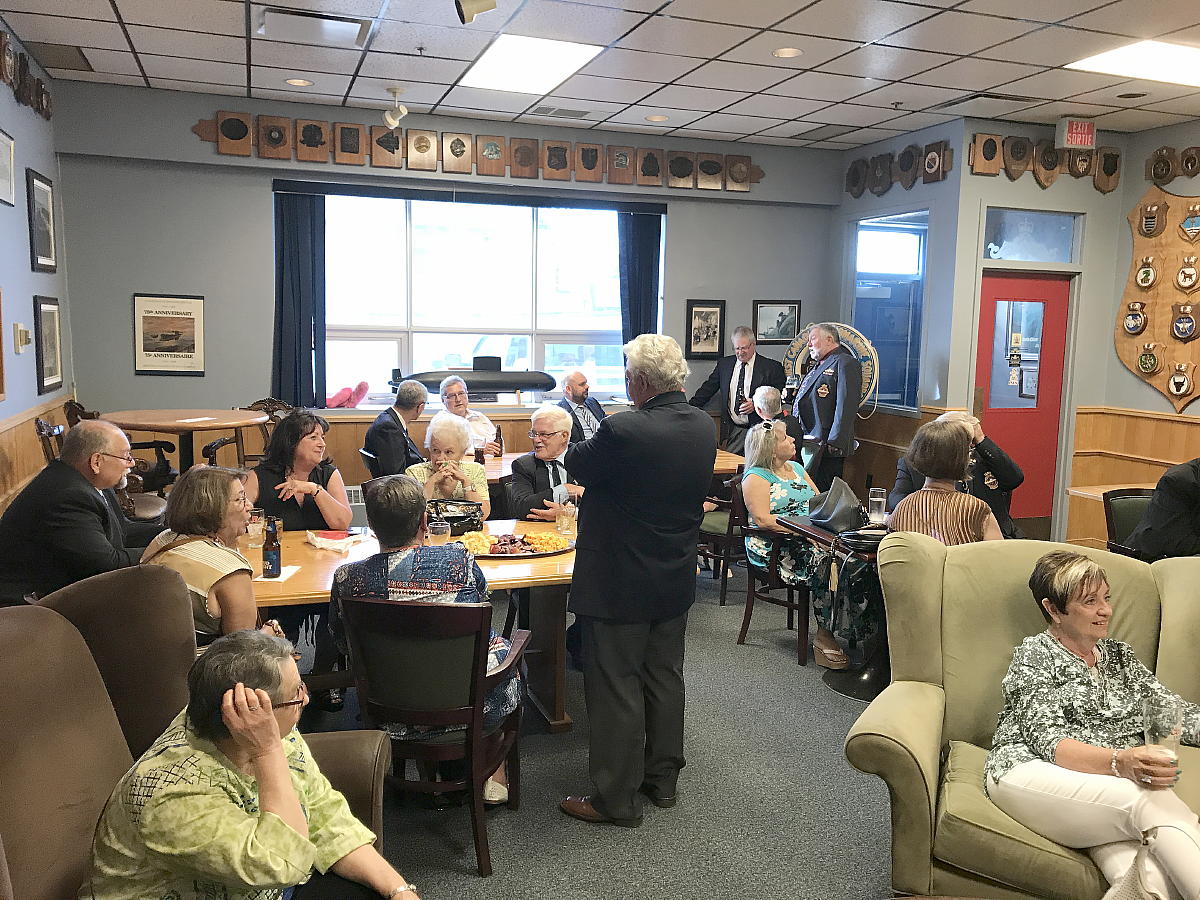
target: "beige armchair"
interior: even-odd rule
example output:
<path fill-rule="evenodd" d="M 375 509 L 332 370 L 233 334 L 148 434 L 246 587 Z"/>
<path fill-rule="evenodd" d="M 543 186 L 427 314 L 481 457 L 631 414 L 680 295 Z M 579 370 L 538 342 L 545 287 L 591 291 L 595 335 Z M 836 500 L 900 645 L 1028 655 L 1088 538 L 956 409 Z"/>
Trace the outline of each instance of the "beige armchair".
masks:
<path fill-rule="evenodd" d="M 1191 701 L 1200 701 L 1200 618 L 1196 615 L 1200 559 L 1169 559 L 1151 565 L 1101 550 L 1035 541 L 987 542 L 950 547 L 916 533 L 897 533 L 881 543 L 878 561 L 886 607 L 893 682 L 866 709 L 847 736 L 845 754 L 854 767 L 885 779 L 891 800 L 892 888 L 903 893 L 999 898 L 1050 898 L 1054 900 L 1098 900 L 1107 888 L 1104 878 L 1086 854 L 1046 840 L 1001 812 L 983 792 L 983 768 L 1002 703 L 1001 683 L 1015 645 L 1046 627 L 1026 584 L 1038 557 L 1054 549 L 1077 550 L 1099 561 L 1108 573 L 1114 604 L 1111 636 L 1127 642 L 1165 685 Z M 1184 747 L 1180 754 L 1185 776 L 1176 790 L 1193 809 L 1200 810 L 1200 750 Z"/>

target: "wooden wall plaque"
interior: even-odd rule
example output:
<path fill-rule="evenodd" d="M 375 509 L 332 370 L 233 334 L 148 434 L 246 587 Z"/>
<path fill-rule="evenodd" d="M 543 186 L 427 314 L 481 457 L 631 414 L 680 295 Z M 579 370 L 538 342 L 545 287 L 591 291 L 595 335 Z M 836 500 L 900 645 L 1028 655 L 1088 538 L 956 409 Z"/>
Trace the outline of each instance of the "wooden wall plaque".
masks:
<path fill-rule="evenodd" d="M 729 191 L 746 192 L 750 191 L 751 171 L 751 160 L 749 156 L 739 155 L 727 155 L 725 159 L 726 173 L 726 188 Z"/>
<path fill-rule="evenodd" d="M 576 182 L 600 182 L 604 179 L 606 156 L 604 146 L 599 144 L 583 143 L 576 143 L 574 157 L 574 173 Z"/>
<path fill-rule="evenodd" d="M 366 126 L 360 124 L 334 123 L 334 162 L 339 164 L 358 165 L 365 165 L 368 154 Z"/>
<path fill-rule="evenodd" d="M 509 142 L 509 165 L 511 177 L 519 178 L 537 178 L 539 166 L 539 141 L 535 139 L 519 138 L 512 138 Z"/>
<path fill-rule="evenodd" d="M 217 149 L 220 154 L 250 157 L 252 150 L 252 138 L 251 117 L 247 113 L 220 111 L 217 114 L 217 128 L 218 136 Z"/>
<path fill-rule="evenodd" d="M 687 151 L 667 151 L 667 186 L 671 188 L 694 188 L 696 184 L 696 153 Z"/>
<path fill-rule="evenodd" d="M 493 135 L 480 135 L 475 137 L 475 158 L 476 174 L 484 176 L 504 176 L 507 172 L 507 143 L 505 137 Z"/>
<path fill-rule="evenodd" d="M 547 180 L 567 181 L 571 180 L 572 166 L 572 143 L 554 140 L 542 141 L 541 167 L 543 178 Z"/>
<path fill-rule="evenodd" d="M 328 122 L 309 120 L 295 120 L 296 159 L 301 161 L 327 163 L 329 158 L 332 149 L 330 127 Z"/>
<path fill-rule="evenodd" d="M 1001 135 L 986 133 L 975 133 L 969 151 L 969 164 L 972 174 L 994 176 L 1000 173 L 1003 163 L 1003 158 L 1001 146 L 1002 140 Z"/>
<path fill-rule="evenodd" d="M 436 131 L 408 129 L 406 133 L 406 147 L 407 169 L 422 171 L 436 171 L 438 156 L 438 136 Z"/>
<path fill-rule="evenodd" d="M 1054 145 L 1054 140 L 1044 139 L 1037 142 L 1035 146 L 1033 162 L 1034 178 L 1042 188 L 1049 188 L 1054 182 L 1062 170 L 1063 154 Z"/>
<path fill-rule="evenodd" d="M 1029 138 L 1021 136 L 1007 136 L 1002 143 L 1002 151 L 1004 162 L 1004 171 L 1011 180 L 1017 180 L 1031 167 L 1033 155 L 1033 144 Z"/>
<path fill-rule="evenodd" d="M 634 183 L 634 178 L 636 159 L 636 150 L 632 147 L 608 145 L 607 150 L 607 179 L 610 184 L 630 185 Z"/>
<path fill-rule="evenodd" d="M 662 186 L 664 179 L 663 151 L 659 149 L 638 148 L 636 159 L 636 183 L 640 186 Z"/>
<path fill-rule="evenodd" d="M 260 158 L 291 160 L 293 152 L 293 132 L 291 119 L 285 117 L 267 116 L 260 115 L 256 119 L 256 131 L 258 154 Z"/>
<path fill-rule="evenodd" d="M 390 129 L 382 125 L 377 125 L 371 127 L 371 145 L 370 162 L 372 167 L 395 168 L 402 168 L 404 144 L 402 137 L 397 130 Z"/>
<path fill-rule="evenodd" d="M 697 188 L 707 190 L 722 190 L 724 186 L 724 158 L 722 154 L 704 153 L 697 153 L 696 157 L 697 179 Z"/>
<path fill-rule="evenodd" d="M 1072 177 L 1077 178 L 1090 177 L 1094 172 L 1095 155 L 1093 150 L 1084 150 L 1070 149 L 1067 154 L 1067 170 Z"/>
<path fill-rule="evenodd" d="M 1102 193 L 1108 193 L 1116 189 L 1120 180 L 1120 165 L 1121 157 L 1120 150 L 1114 147 L 1098 147 L 1095 152 L 1095 160 L 1093 182 L 1095 189 Z"/>
<path fill-rule="evenodd" d="M 468 134 L 444 132 L 442 136 L 442 172 L 449 172 L 471 174 L 473 166 L 473 153 L 474 141 L 472 135 Z"/>

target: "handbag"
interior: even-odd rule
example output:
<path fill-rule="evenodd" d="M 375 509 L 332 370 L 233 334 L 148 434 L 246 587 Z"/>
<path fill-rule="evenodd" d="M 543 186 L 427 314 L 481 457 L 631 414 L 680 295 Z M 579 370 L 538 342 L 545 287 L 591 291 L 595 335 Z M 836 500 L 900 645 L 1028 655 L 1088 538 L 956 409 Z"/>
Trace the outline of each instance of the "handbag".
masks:
<path fill-rule="evenodd" d="M 434 498 L 427 501 L 432 513 L 430 520 L 440 519 L 451 525 L 451 536 L 460 536 L 471 531 L 483 531 L 482 504 L 475 501 Z"/>
<path fill-rule="evenodd" d="M 835 476 L 828 490 L 816 496 L 809 501 L 809 519 L 814 526 L 836 533 L 851 531 L 867 523 L 859 500 L 847 483 Z"/>
<path fill-rule="evenodd" d="M 834 548 L 843 547 L 850 551 L 866 553 L 873 553 L 877 552 L 879 544 L 888 533 L 886 529 L 878 527 L 841 531 L 834 540 Z"/>

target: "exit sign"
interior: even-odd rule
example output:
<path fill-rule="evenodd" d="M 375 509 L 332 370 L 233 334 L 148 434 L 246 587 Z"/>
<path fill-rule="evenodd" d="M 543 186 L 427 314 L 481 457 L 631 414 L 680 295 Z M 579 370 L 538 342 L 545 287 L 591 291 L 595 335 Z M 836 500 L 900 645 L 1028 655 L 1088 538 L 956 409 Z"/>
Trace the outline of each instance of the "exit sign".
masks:
<path fill-rule="evenodd" d="M 1061 149 L 1088 150 L 1096 148 L 1096 129 L 1095 122 L 1091 120 L 1066 117 L 1059 120 L 1057 125 L 1055 147 Z"/>

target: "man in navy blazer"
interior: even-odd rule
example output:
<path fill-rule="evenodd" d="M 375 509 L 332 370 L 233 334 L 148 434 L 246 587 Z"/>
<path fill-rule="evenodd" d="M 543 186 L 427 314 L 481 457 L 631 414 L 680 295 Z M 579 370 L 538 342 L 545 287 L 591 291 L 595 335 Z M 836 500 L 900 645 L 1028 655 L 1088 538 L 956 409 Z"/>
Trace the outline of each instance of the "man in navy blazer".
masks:
<path fill-rule="evenodd" d="M 571 443 L 578 443 L 590 438 L 599 427 L 600 422 L 607 416 L 598 401 L 589 397 L 589 387 L 586 377 L 582 372 L 574 371 L 566 376 L 563 382 L 564 398 L 557 404 L 569 413 L 573 422 L 570 438 Z"/>
<path fill-rule="evenodd" d="M 805 431 L 805 458 L 810 459 L 807 468 L 818 490 L 826 491 L 834 478 L 843 475 L 845 459 L 853 453 L 856 416 L 861 400 L 861 364 L 855 354 L 841 344 L 839 334 L 834 324 L 822 323 L 812 327 L 809 333 L 810 356 L 815 362 L 800 384 L 793 414 L 801 421 Z"/>
<path fill-rule="evenodd" d="M 746 326 L 739 326 L 731 333 L 734 355 L 723 357 L 705 382 L 689 400 L 691 405 L 704 408 L 715 395 L 720 395 L 722 446 L 733 453 L 743 453 L 746 433 L 749 427 L 761 421 L 754 408 L 752 398 L 755 390 L 762 385 L 769 385 L 782 390 L 785 385 L 785 374 L 782 364 L 768 357 L 757 355 L 754 332 Z"/>
<path fill-rule="evenodd" d="M 404 473 L 408 467 L 424 462 L 424 458 L 409 433 L 408 428 L 422 413 L 428 400 L 428 391 L 422 383 L 410 379 L 401 382 L 397 388 L 396 398 L 392 406 L 382 412 L 368 429 L 364 441 L 364 449 L 375 456 L 375 462 L 368 461 L 372 477 Z"/>

